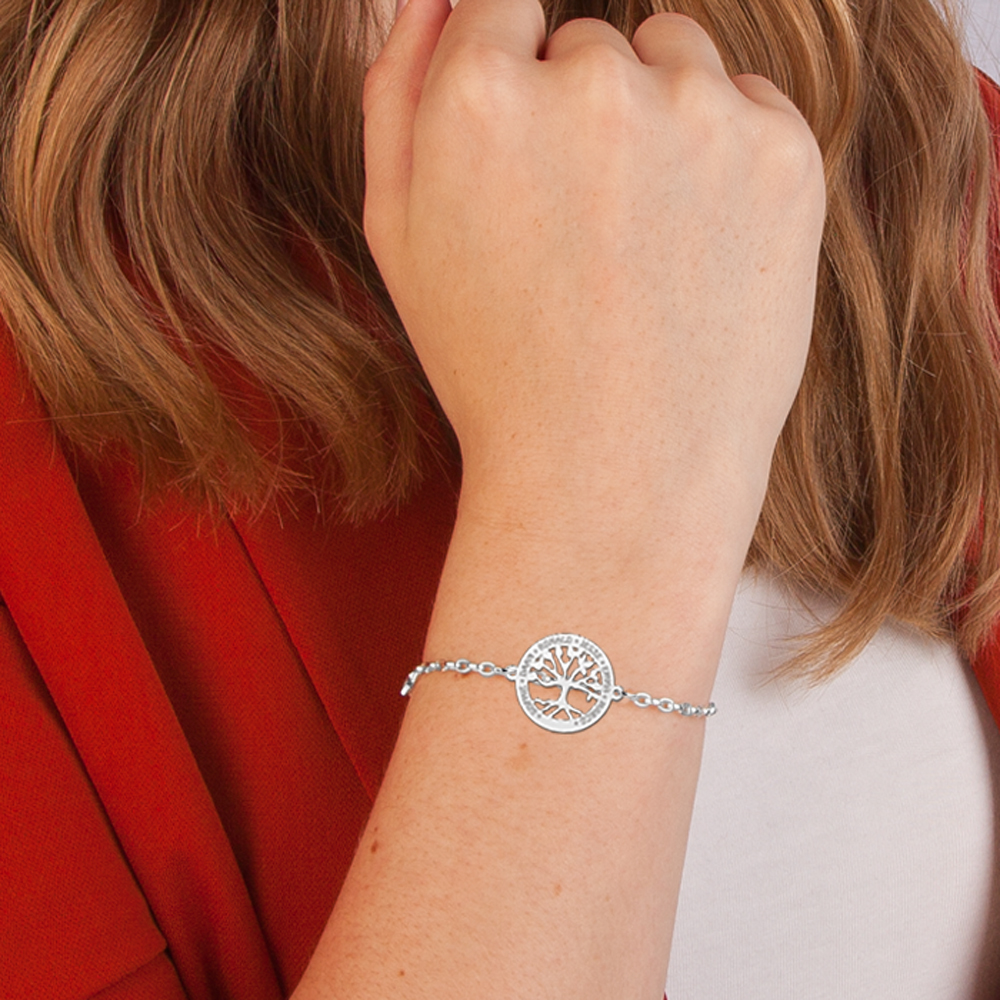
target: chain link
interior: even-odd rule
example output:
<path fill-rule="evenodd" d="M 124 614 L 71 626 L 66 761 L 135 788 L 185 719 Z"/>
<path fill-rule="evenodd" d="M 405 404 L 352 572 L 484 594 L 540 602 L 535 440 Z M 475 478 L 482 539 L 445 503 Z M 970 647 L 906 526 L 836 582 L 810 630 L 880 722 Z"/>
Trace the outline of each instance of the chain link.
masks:
<path fill-rule="evenodd" d="M 501 676 L 512 682 L 515 681 L 516 665 L 500 667 L 489 661 L 474 663 L 466 659 L 460 659 L 456 661 L 437 661 L 421 664 L 412 671 L 408 676 L 401 691 L 402 695 L 407 696 L 421 675 L 434 672 L 455 672 L 461 674 L 477 673 L 485 677 Z"/>
<path fill-rule="evenodd" d="M 654 707 L 664 714 L 676 712 L 683 716 L 692 717 L 708 717 L 716 714 L 717 709 L 714 701 L 707 706 L 696 706 L 686 702 L 678 703 L 669 698 L 655 698 L 644 692 L 640 692 L 633 694 L 626 692 L 622 689 L 617 688 L 621 693 L 621 697 L 632 702 L 639 708 Z"/>
<path fill-rule="evenodd" d="M 454 661 L 437 661 L 421 664 L 409 674 L 400 693 L 405 696 L 409 694 L 416 682 L 422 674 L 436 672 L 455 672 L 461 674 L 477 673 L 485 677 L 501 676 L 512 682 L 516 679 L 517 664 L 501 667 L 489 661 L 474 663 L 466 659 L 461 659 Z M 619 685 L 615 685 L 612 692 L 613 701 L 629 700 L 639 708 L 653 707 L 665 714 L 676 712 L 682 716 L 691 717 L 708 717 L 714 715 L 717 710 L 714 702 L 706 706 L 696 706 L 686 702 L 678 703 L 669 698 L 655 698 L 645 692 L 629 693 Z"/>

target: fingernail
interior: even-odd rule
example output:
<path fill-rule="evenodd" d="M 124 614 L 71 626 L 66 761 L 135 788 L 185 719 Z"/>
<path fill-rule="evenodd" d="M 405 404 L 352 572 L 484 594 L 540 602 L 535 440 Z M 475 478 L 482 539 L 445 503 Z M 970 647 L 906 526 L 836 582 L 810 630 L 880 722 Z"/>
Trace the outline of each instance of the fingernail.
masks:
<path fill-rule="evenodd" d="M 398 17 L 405 7 L 408 1 L 409 0 L 397 0 L 396 13 L 396 17 Z"/>

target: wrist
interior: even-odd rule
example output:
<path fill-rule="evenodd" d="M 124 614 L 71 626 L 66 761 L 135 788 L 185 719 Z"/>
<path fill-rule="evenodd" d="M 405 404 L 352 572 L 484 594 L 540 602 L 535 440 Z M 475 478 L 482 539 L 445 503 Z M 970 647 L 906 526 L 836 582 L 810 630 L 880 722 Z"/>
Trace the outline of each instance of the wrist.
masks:
<path fill-rule="evenodd" d="M 670 696 L 699 703 L 708 699 L 732 601 L 753 529 L 721 529 L 708 519 L 665 517 L 660 510 L 625 518 L 582 504 L 551 498 L 545 503 L 518 501 L 509 496 L 464 492 L 428 635 L 425 660 L 468 658 L 515 664 L 527 648 L 543 636 L 557 632 L 576 632 L 603 646 L 620 672 L 622 683 L 647 691 L 647 685 L 670 682 Z"/>
<path fill-rule="evenodd" d="M 714 470 L 708 462 L 672 464 L 670 474 L 631 466 L 617 469 L 529 460 L 492 468 L 465 465 L 453 543 L 485 546 L 510 560 L 510 565 L 545 560 L 569 573 L 589 566 L 600 573 L 605 585 L 639 578 L 647 588 L 660 581 L 684 579 L 689 587 L 717 587 L 721 578 L 739 577 L 765 495 L 769 468 L 766 462 L 747 475 L 731 463 L 718 462 Z"/>

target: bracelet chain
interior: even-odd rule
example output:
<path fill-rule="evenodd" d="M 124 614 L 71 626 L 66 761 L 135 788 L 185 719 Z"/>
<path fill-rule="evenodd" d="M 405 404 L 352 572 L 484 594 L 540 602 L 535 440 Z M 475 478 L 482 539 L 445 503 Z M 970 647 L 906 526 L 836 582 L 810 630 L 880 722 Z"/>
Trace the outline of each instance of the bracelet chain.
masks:
<path fill-rule="evenodd" d="M 489 661 L 474 663 L 466 659 L 459 659 L 454 661 L 437 661 L 420 664 L 408 676 L 401 692 L 404 696 L 409 694 L 416 682 L 422 674 L 436 672 L 453 672 L 461 674 L 477 673 L 485 677 L 500 676 L 514 683 L 518 665 L 501 667 Z M 611 696 L 613 701 L 629 700 L 639 708 L 653 707 L 666 714 L 676 712 L 685 717 L 708 717 L 716 714 L 716 707 L 713 702 L 706 706 L 698 706 L 685 702 L 678 703 L 669 698 L 655 698 L 645 692 L 629 693 L 616 683 Z"/>

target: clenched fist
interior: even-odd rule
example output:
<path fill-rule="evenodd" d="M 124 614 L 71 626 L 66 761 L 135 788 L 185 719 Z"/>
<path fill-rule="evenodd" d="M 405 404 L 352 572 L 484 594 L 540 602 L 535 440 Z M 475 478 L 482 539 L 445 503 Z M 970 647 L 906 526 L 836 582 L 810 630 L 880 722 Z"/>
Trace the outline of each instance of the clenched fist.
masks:
<path fill-rule="evenodd" d="M 818 146 L 801 113 L 768 81 L 752 74 L 730 79 L 708 34 L 682 14 L 658 14 L 642 23 L 631 43 L 606 22 L 571 20 L 546 40 L 543 12 L 536 0 L 462 0 L 452 13 L 447 0 L 410 0 L 366 79 L 366 233 L 397 309 L 462 446 L 467 485 L 513 496 L 523 481 L 539 484 L 546 504 L 615 496 L 621 512 L 676 505 L 678 489 L 693 498 L 736 492 L 759 509 L 773 447 L 799 385 L 812 326 L 818 256 L 825 214 L 824 170 Z"/>

